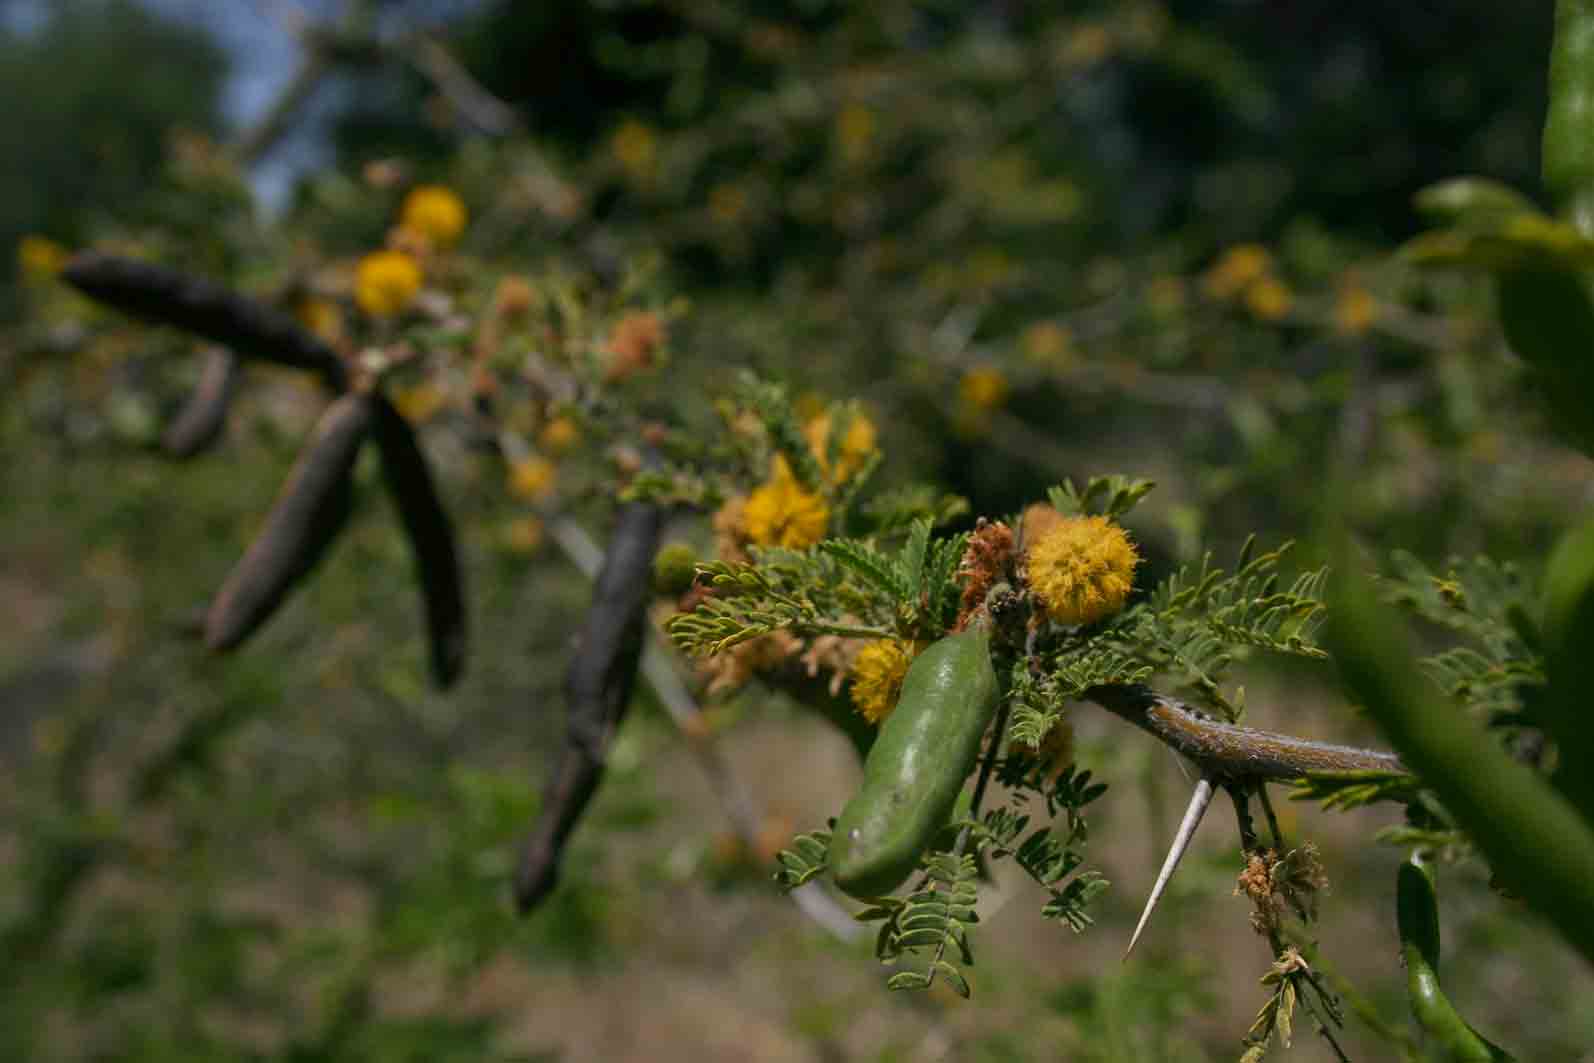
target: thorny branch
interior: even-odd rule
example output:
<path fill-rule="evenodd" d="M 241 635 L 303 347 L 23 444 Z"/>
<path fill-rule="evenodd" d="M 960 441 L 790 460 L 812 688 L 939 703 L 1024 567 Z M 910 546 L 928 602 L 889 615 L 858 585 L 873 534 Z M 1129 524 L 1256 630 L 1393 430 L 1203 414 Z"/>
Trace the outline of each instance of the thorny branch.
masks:
<path fill-rule="evenodd" d="M 1084 693 L 1084 697 L 1147 732 L 1197 764 L 1204 771 L 1223 779 L 1289 780 L 1312 774 L 1345 771 L 1409 772 L 1395 754 L 1319 741 L 1217 721 L 1180 701 L 1139 684 L 1093 686 Z"/>

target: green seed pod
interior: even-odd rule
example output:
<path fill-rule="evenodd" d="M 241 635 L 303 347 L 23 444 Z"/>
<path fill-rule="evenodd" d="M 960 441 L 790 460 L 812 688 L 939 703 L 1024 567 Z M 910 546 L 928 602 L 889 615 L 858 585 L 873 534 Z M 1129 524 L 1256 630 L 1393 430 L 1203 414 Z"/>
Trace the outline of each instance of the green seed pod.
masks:
<path fill-rule="evenodd" d="M 162 446 L 171 455 L 182 458 L 191 457 L 209 448 L 220 435 L 241 370 L 241 361 L 229 348 L 216 346 L 208 349 L 198 384 L 162 437 Z"/>
<path fill-rule="evenodd" d="M 354 394 L 335 400 L 321 417 L 259 533 L 214 600 L 206 618 L 205 641 L 208 648 L 218 652 L 236 647 L 268 618 L 296 581 L 314 565 L 346 521 L 351 493 L 351 473 L 359 448 L 369 431 L 375 408 L 370 395 Z"/>
<path fill-rule="evenodd" d="M 1542 149 L 1542 173 L 1545 184 L 1559 197 L 1572 197 L 1594 182 L 1594 0 L 1557 0 L 1550 60 L 1548 104 Z"/>
<path fill-rule="evenodd" d="M 1415 1019 L 1448 1063 L 1509 1063 L 1513 1057 L 1478 1034 L 1455 1009 L 1440 987 L 1437 971 L 1440 949 L 1440 936 L 1435 888 L 1430 870 L 1414 856 L 1399 867 L 1397 882 L 1397 921 L 1407 975 L 1408 995 Z"/>
<path fill-rule="evenodd" d="M 427 619 L 433 680 L 439 688 L 448 688 L 462 671 L 466 646 L 466 614 L 460 567 L 452 526 L 440 500 L 424 454 L 411 427 L 385 397 L 375 396 L 375 434 L 380 453 L 385 482 L 396 505 L 415 557 Z"/>
<path fill-rule="evenodd" d="M 904 679 L 898 704 L 881 725 L 879 736 L 865 759 L 863 785 L 841 813 L 834 833 L 830 858 L 838 887 L 854 897 L 865 898 L 886 895 L 900 885 L 918 865 L 921 854 L 945 824 L 978 756 L 981 740 L 1001 697 L 990 657 L 989 636 L 981 626 L 939 640 L 914 659 Z"/>

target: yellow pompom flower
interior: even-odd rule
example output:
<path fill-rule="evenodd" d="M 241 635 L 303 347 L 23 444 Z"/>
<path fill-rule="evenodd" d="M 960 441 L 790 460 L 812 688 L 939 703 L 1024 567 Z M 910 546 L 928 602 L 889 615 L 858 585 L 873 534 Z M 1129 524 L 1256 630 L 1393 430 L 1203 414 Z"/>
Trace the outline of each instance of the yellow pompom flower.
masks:
<path fill-rule="evenodd" d="M 414 258 L 400 251 L 384 250 L 365 255 L 358 264 L 355 281 L 355 299 L 360 308 L 368 314 L 378 317 L 391 317 L 403 312 L 411 303 L 421 287 L 422 276 L 420 267 Z"/>
<path fill-rule="evenodd" d="M 557 469 L 553 462 L 539 456 L 530 456 L 514 462 L 509 468 L 509 490 L 514 497 L 527 501 L 541 501 L 553 493 L 557 478 Z"/>
<path fill-rule="evenodd" d="M 544 540 L 545 532 L 542 520 L 534 516 L 526 516 L 509 521 L 504 527 L 502 533 L 502 545 L 510 552 L 524 555 L 535 553 L 541 546 Z"/>
<path fill-rule="evenodd" d="M 1041 321 L 1030 325 L 1024 332 L 1020 341 L 1020 346 L 1026 360 L 1037 365 L 1060 365 L 1070 360 L 1073 343 L 1072 333 L 1068 328 L 1051 321 Z"/>
<path fill-rule="evenodd" d="M 1121 610 L 1129 594 L 1140 557 L 1123 529 L 1103 516 L 1082 517 L 1064 517 L 1044 533 L 1026 552 L 1028 585 L 1052 621 L 1073 625 L 1092 624 Z"/>
<path fill-rule="evenodd" d="M 856 102 L 846 104 L 837 114 L 835 121 L 835 134 L 842 158 L 848 165 L 857 165 L 868 157 L 875 139 L 877 123 L 874 111 L 867 106 Z"/>
<path fill-rule="evenodd" d="M 720 182 L 711 189 L 709 195 L 709 212 L 717 222 L 727 225 L 733 225 L 742 218 L 746 212 L 749 197 L 746 190 L 743 186 L 730 182 Z"/>
<path fill-rule="evenodd" d="M 59 274 L 70 257 L 70 253 L 65 246 L 49 238 L 37 235 L 25 235 L 17 243 L 17 261 L 21 274 L 30 281 L 48 280 Z"/>
<path fill-rule="evenodd" d="M 1339 294 L 1333 313 L 1335 327 L 1342 334 L 1355 336 L 1363 334 L 1372 326 L 1379 316 L 1380 308 L 1377 298 L 1361 286 L 1353 284 L 1346 287 Z"/>
<path fill-rule="evenodd" d="M 776 457 L 771 477 L 748 496 L 742 512 L 742 527 L 748 540 L 756 545 L 803 549 L 816 543 L 824 536 L 830 515 L 828 505 L 822 497 L 799 484 L 783 457 Z"/>
<path fill-rule="evenodd" d="M 436 246 L 447 247 L 456 242 L 466 227 L 469 213 L 460 198 L 449 188 L 438 185 L 421 185 L 410 191 L 402 205 L 399 224 L 404 228 L 423 234 Z"/>
<path fill-rule="evenodd" d="M 447 395 L 440 389 L 428 383 L 421 383 L 409 388 L 397 389 L 393 392 L 393 404 L 405 420 L 413 424 L 421 424 L 431 419 L 447 402 Z"/>
<path fill-rule="evenodd" d="M 1265 276 L 1270 266 L 1270 256 L 1265 248 L 1257 244 L 1243 244 L 1228 248 L 1204 277 L 1204 286 L 1208 294 L 1216 298 L 1224 299 L 1231 298 Z"/>
<path fill-rule="evenodd" d="M 878 724 L 895 708 L 904 678 L 914 655 L 909 644 L 893 639 L 881 639 L 869 643 L 858 652 L 850 671 L 850 695 L 856 710 L 873 724 Z"/>
<path fill-rule="evenodd" d="M 343 337 L 343 316 L 336 304 L 326 299 L 314 296 L 308 296 L 301 299 L 295 304 L 293 312 L 297 321 L 316 336 L 327 343 L 340 343 Z"/>
<path fill-rule="evenodd" d="M 1009 389 L 1006 375 L 996 367 L 987 366 L 972 369 L 964 374 L 959 385 L 960 398 L 965 405 L 978 411 L 988 411 L 999 407 L 1006 399 Z"/>
<path fill-rule="evenodd" d="M 876 427 L 866 415 L 858 410 L 849 420 L 843 437 L 839 442 L 835 469 L 830 468 L 830 458 L 832 421 L 828 413 L 822 414 L 808 421 L 803 428 L 804 435 L 823 472 L 836 483 L 844 483 L 859 471 L 876 450 L 878 435 Z"/>
<path fill-rule="evenodd" d="M 615 130 L 611 138 L 611 150 L 615 159 L 633 180 L 641 181 L 651 177 L 656 163 L 658 151 L 658 135 L 650 126 L 633 119 L 627 119 Z"/>
<path fill-rule="evenodd" d="M 1248 309 L 1258 318 L 1268 321 L 1278 321 L 1288 314 L 1292 305 L 1292 295 L 1289 289 L 1284 283 L 1272 276 L 1264 276 L 1251 284 L 1245 291 L 1245 302 Z"/>
<path fill-rule="evenodd" d="M 560 416 L 549 421 L 542 429 L 538 437 L 538 442 L 542 449 L 556 455 L 563 454 L 574 446 L 580 439 L 580 431 L 574 420 L 565 416 Z"/>

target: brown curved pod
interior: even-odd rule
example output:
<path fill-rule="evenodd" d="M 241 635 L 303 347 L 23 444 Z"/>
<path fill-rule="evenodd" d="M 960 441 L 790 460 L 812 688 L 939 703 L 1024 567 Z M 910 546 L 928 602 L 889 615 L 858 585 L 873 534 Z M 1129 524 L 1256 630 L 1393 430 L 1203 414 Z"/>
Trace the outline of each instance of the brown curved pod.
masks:
<path fill-rule="evenodd" d="M 652 564 L 663 522 L 663 509 L 649 503 L 629 503 L 622 507 L 597 580 L 593 600 L 579 635 L 563 682 L 568 714 L 567 733 L 536 822 L 522 852 L 515 880 L 516 903 L 523 914 L 536 906 L 556 885 L 563 848 L 601 781 L 607 749 L 622 719 L 633 690 L 645 634 L 645 610 L 650 594 Z"/>
<path fill-rule="evenodd" d="M 290 317 L 206 279 L 147 262 L 88 251 L 73 257 L 63 270 L 62 278 L 89 296 L 113 308 L 161 324 L 171 325 L 230 348 L 240 356 L 320 372 L 334 392 L 346 390 L 347 381 L 340 356 Z"/>
<path fill-rule="evenodd" d="M 236 647 L 268 618 L 298 578 L 313 566 L 346 521 L 352 493 L 351 474 L 360 446 L 370 430 L 376 406 L 371 395 L 346 395 L 331 404 L 318 422 L 262 528 L 213 601 L 205 621 L 205 641 L 209 650 L 220 651 Z"/>
<path fill-rule="evenodd" d="M 424 454 L 411 427 L 384 396 L 375 397 L 374 431 L 379 446 L 385 482 L 396 504 L 415 557 L 427 619 L 432 673 L 437 687 L 448 688 L 462 672 L 467 640 L 466 619 L 461 573 L 453 528 L 439 498 Z"/>
<path fill-rule="evenodd" d="M 199 382 L 162 437 L 162 446 L 172 456 L 184 458 L 193 456 L 210 447 L 220 435 L 241 371 L 241 359 L 228 348 L 216 346 L 207 348 Z"/>

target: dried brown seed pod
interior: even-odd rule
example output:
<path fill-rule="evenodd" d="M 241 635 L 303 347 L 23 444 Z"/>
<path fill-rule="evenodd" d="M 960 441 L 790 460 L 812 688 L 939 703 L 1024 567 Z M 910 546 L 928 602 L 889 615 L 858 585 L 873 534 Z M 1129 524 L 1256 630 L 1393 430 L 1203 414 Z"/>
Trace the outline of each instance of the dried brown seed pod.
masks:
<path fill-rule="evenodd" d="M 384 396 L 376 396 L 374 429 L 381 456 L 384 479 L 395 502 L 415 556 L 428 625 L 431 665 L 435 683 L 443 689 L 451 685 L 462 671 L 466 647 L 466 616 L 460 567 L 452 526 L 436 491 L 427 461 L 409 424 Z"/>
<path fill-rule="evenodd" d="M 198 384 L 162 437 L 162 446 L 171 455 L 182 458 L 191 457 L 209 448 L 220 435 L 241 371 L 241 359 L 227 347 L 213 346 L 206 350 L 204 363 Z"/>
<path fill-rule="evenodd" d="M 375 412 L 375 399 L 369 394 L 351 394 L 334 401 L 320 418 L 259 533 L 217 594 L 205 621 L 206 647 L 216 652 L 236 647 L 268 618 L 298 578 L 310 570 L 342 527 L 350 509 L 352 470 L 360 445 L 370 431 Z"/>
<path fill-rule="evenodd" d="M 75 256 L 62 271 L 62 278 L 87 295 L 118 310 L 162 324 L 178 327 L 215 343 L 226 345 L 240 356 L 320 372 L 331 389 L 340 393 L 348 387 L 343 364 L 337 352 L 285 315 L 211 281 L 162 266 L 89 251 Z"/>
<path fill-rule="evenodd" d="M 623 717 L 635 683 L 645 632 L 645 608 L 651 596 L 651 568 L 663 524 L 663 509 L 650 503 L 630 503 L 622 507 L 597 580 L 595 593 L 563 682 L 568 714 L 568 730 L 555 770 L 546 789 L 540 815 L 524 847 L 515 882 L 515 896 L 520 912 L 530 911 L 556 886 L 563 847 L 601 781 L 607 749 Z"/>

